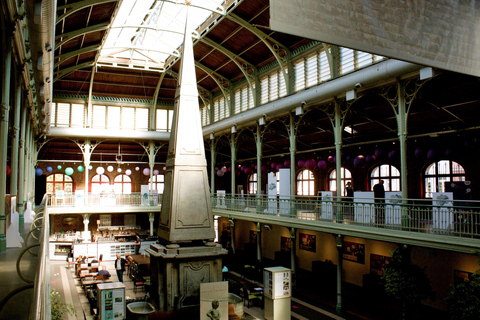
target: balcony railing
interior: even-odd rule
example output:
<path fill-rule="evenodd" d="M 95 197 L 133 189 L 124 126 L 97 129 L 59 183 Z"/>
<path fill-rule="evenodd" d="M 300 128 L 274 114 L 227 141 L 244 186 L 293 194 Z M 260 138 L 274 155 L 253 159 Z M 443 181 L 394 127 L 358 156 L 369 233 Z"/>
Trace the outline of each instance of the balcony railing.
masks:
<path fill-rule="evenodd" d="M 274 197 L 250 195 L 212 195 L 212 208 L 221 210 L 252 213 L 326 222 L 353 225 L 357 225 L 387 229 L 398 229 L 408 231 L 476 238 L 480 238 L 480 201 L 457 201 L 445 199 L 436 200 L 410 199 L 379 199 L 383 202 L 373 202 L 373 199 L 347 199 L 343 198 L 339 201 L 333 200 L 324 200 L 320 197 Z"/>
<path fill-rule="evenodd" d="M 162 194 L 144 194 L 140 193 L 122 194 L 108 193 L 102 194 L 92 193 L 77 195 L 79 194 L 67 194 L 60 196 L 53 194 L 47 194 L 47 205 L 50 207 L 77 207 L 81 206 L 94 207 L 103 207 L 119 206 L 123 207 L 134 206 L 161 206 L 162 200 Z"/>

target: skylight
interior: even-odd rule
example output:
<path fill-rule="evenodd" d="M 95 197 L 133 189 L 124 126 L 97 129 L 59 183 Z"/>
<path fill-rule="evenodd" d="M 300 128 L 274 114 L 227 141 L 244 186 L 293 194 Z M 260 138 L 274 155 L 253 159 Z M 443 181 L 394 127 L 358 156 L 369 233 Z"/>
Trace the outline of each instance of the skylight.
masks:
<path fill-rule="evenodd" d="M 102 49 L 97 64 L 103 66 L 149 69 L 160 71 L 164 71 L 164 64 L 170 56 L 180 57 L 179 48 L 183 42 L 187 9 L 190 26 L 195 29 L 199 26 L 213 13 L 224 14 L 223 4 L 226 0 L 191 0 L 187 1 L 173 0 L 123 0 L 112 25 Z"/>

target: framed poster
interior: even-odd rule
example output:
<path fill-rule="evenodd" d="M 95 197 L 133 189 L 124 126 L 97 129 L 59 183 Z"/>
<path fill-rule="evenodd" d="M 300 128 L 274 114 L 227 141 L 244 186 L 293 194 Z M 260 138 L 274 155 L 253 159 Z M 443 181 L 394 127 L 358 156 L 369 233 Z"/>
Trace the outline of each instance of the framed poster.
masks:
<path fill-rule="evenodd" d="M 342 249 L 342 255 L 343 259 L 363 264 L 365 263 L 365 245 L 363 244 L 356 243 L 344 241 Z"/>
<path fill-rule="evenodd" d="M 299 249 L 306 250 L 304 251 L 316 252 L 316 237 L 317 236 L 308 234 L 300 233 L 299 236 L 300 237 L 299 242 Z"/>
<path fill-rule="evenodd" d="M 290 252 L 291 250 L 291 239 L 290 237 L 286 237 L 282 236 L 281 239 L 281 251 L 284 252 Z"/>
<path fill-rule="evenodd" d="M 250 243 L 256 243 L 257 237 L 257 232 L 254 230 L 250 230 Z"/>
<path fill-rule="evenodd" d="M 370 254 L 370 274 L 374 274 L 380 276 L 384 275 L 383 274 L 384 269 L 389 265 L 391 257 L 380 255 L 374 254 Z"/>
<path fill-rule="evenodd" d="M 471 272 L 470 272 L 458 270 L 455 269 L 454 272 L 454 284 L 456 285 L 461 283 L 470 281 L 470 277 L 474 274 Z"/>

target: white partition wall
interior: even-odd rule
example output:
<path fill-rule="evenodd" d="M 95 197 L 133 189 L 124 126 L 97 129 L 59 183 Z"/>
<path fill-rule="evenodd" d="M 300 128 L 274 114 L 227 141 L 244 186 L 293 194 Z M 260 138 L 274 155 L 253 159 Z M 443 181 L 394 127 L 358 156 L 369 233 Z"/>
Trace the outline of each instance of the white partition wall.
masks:
<path fill-rule="evenodd" d="M 449 230 L 453 229 L 453 202 L 452 204 L 453 196 L 453 192 L 433 192 L 432 195 L 433 215 L 432 219 L 433 225 L 433 230 Z"/>
<path fill-rule="evenodd" d="M 333 192 L 331 191 L 322 191 L 321 194 L 321 202 L 322 200 L 321 208 L 320 219 L 325 219 L 332 220 L 333 218 Z"/>
<path fill-rule="evenodd" d="M 375 221 L 374 195 L 372 191 L 354 191 L 354 202 L 355 222 L 360 223 L 364 223 L 368 224 L 376 222 Z"/>
<path fill-rule="evenodd" d="M 385 192 L 386 201 L 385 210 L 385 224 L 390 225 L 401 225 L 401 217 L 402 211 L 400 205 L 402 201 L 402 194 L 400 191 L 392 192 L 394 191 Z"/>
<path fill-rule="evenodd" d="M 290 169 L 286 168 L 283 168 L 278 171 L 279 177 L 279 208 L 280 214 L 289 214 L 291 205 L 290 198 L 291 197 L 290 190 Z"/>
<path fill-rule="evenodd" d="M 277 211 L 277 182 L 275 173 L 269 171 L 268 176 L 267 190 L 268 198 L 268 205 L 266 210 L 265 208 L 265 212 L 272 213 L 276 213 Z"/>

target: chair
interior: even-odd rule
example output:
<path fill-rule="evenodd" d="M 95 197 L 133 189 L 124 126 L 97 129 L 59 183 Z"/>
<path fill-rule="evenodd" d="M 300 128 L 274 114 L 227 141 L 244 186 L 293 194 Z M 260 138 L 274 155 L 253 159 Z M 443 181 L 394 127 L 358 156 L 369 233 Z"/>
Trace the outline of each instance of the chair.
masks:
<path fill-rule="evenodd" d="M 102 275 L 97 275 L 96 280 L 106 280 L 108 279 L 108 275 L 106 274 L 100 274 Z"/>
<path fill-rule="evenodd" d="M 243 292 L 244 304 L 245 306 L 245 302 L 247 303 L 247 307 L 250 308 L 250 302 L 257 300 L 259 300 L 259 295 L 255 293 L 252 293 L 245 285 L 243 288 Z"/>
<path fill-rule="evenodd" d="M 145 291 L 145 284 L 144 279 L 139 277 L 136 275 L 134 275 L 132 279 L 134 286 L 133 290 L 135 294 L 136 293 L 137 287 L 141 287 L 142 290 Z"/>

